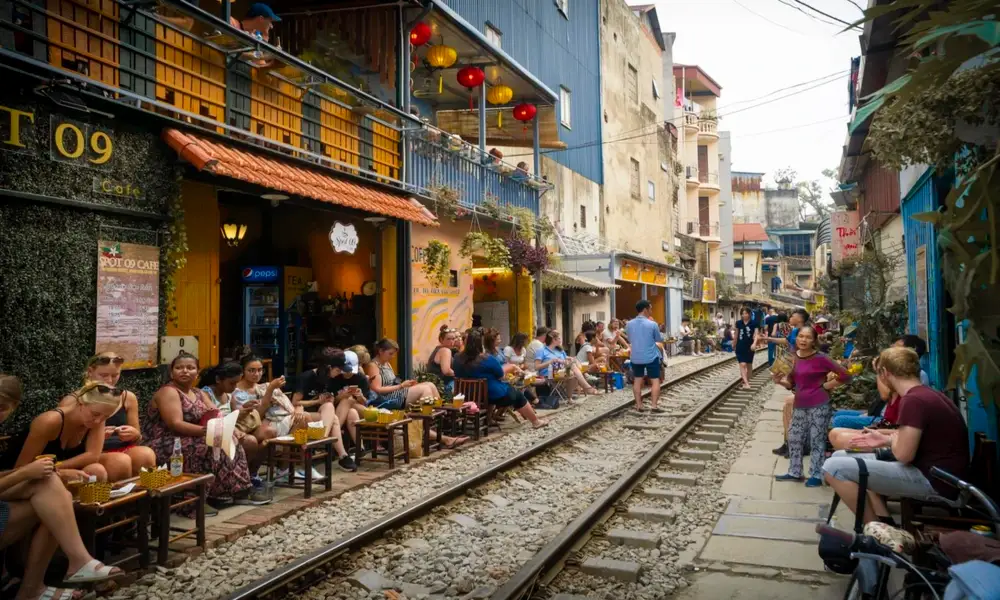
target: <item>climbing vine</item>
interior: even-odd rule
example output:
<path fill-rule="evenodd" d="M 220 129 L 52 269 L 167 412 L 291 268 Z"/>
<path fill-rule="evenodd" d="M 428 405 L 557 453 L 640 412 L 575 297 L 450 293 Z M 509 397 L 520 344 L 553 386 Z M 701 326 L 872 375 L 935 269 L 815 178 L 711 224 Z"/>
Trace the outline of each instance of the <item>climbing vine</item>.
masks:
<path fill-rule="evenodd" d="M 171 220 L 164 238 L 163 252 L 164 260 L 161 266 L 161 275 L 162 295 L 166 300 L 166 321 L 177 325 L 178 319 L 176 291 L 177 287 L 177 276 L 186 264 L 187 260 L 186 255 L 188 248 L 181 180 L 182 172 L 178 169 L 177 178 L 177 191 L 173 198 L 169 200 L 169 212 Z"/>
<path fill-rule="evenodd" d="M 421 268 L 429 282 L 439 286 L 443 285 L 448 279 L 450 272 L 451 252 L 448 244 L 439 240 L 431 239 L 423 250 L 423 261 Z"/>

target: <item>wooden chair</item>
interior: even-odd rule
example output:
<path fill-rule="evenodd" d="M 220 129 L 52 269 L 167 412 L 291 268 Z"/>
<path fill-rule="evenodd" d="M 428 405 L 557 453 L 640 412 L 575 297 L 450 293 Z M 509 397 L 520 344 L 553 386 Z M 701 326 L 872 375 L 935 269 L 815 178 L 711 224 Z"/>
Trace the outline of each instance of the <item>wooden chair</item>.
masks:
<path fill-rule="evenodd" d="M 499 432 L 499 425 L 494 422 L 492 415 L 492 408 L 489 402 L 487 384 L 486 379 L 464 379 L 460 378 L 455 380 L 455 395 L 464 394 L 466 402 L 474 402 L 479 408 L 479 412 L 471 415 L 466 415 L 465 429 L 469 430 L 471 425 L 471 432 L 476 440 L 489 435 L 490 424 L 496 426 Z"/>

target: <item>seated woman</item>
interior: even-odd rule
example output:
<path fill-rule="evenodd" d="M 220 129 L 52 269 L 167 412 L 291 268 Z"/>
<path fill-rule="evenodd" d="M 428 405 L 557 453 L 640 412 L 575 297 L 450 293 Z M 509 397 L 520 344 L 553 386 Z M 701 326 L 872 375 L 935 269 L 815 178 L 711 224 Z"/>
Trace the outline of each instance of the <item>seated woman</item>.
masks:
<path fill-rule="evenodd" d="M 526 364 L 528 353 L 527 345 L 529 339 L 527 334 L 522 332 L 514 335 L 510 344 L 503 349 L 504 363 L 516 366 L 522 370 L 530 370 Z M 537 406 L 539 402 L 538 394 L 532 386 L 524 390 L 525 395 L 533 406 Z"/>
<path fill-rule="evenodd" d="M 489 353 L 484 346 L 484 338 L 481 331 L 474 330 L 468 334 L 465 347 L 456 359 L 456 367 L 461 377 L 475 379 L 485 379 L 487 383 L 487 394 L 491 405 L 501 407 L 512 407 L 536 428 L 546 427 L 547 422 L 540 420 L 522 392 L 510 386 L 504 379 L 507 373 L 519 373 L 521 368 L 510 364 L 506 370 L 494 353 Z"/>
<path fill-rule="evenodd" d="M 578 386 L 587 394 L 596 394 L 597 390 L 589 384 L 574 359 L 568 358 L 561 346 L 561 334 L 556 330 L 550 330 L 545 336 L 545 346 L 535 353 L 535 367 L 538 372 L 548 379 L 554 379 L 554 369 L 569 368 L 569 377 L 567 383 L 567 392 L 571 395 Z"/>
<path fill-rule="evenodd" d="M 877 367 L 877 384 L 884 395 L 895 392 L 900 398 L 899 429 L 889 434 L 872 430 L 860 431 L 851 442 L 852 449 L 872 452 L 863 454 L 848 454 L 843 451 L 836 452 L 822 465 L 826 481 L 852 511 L 856 511 L 858 503 L 858 465 L 855 458 L 863 458 L 869 473 L 867 498 L 863 515 L 865 523 L 878 520 L 892 523 L 888 511 L 878 495 L 895 496 L 924 500 L 941 496 L 953 498 L 957 490 L 929 475 L 931 467 L 937 466 L 960 478 L 966 478 L 969 464 L 969 445 L 966 424 L 959 410 L 948 397 L 919 383 L 920 366 L 916 352 L 908 348 L 893 347 L 881 352 Z"/>
<path fill-rule="evenodd" d="M 439 333 L 439 343 L 432 351 L 426 363 L 426 370 L 440 379 L 445 390 L 452 392 L 454 388 L 455 373 L 453 367 L 453 353 L 456 347 L 459 336 L 458 330 L 450 328 L 446 324 L 441 326 Z"/>
<path fill-rule="evenodd" d="M 61 548 L 68 560 L 67 586 L 98 583 L 123 576 L 124 572 L 119 568 L 105 566 L 89 554 L 80 536 L 71 495 L 63 484 L 63 479 L 72 479 L 70 471 L 57 471 L 53 459 L 46 457 L 31 460 L 19 468 L 0 474 L 0 551 L 20 541 L 31 537 L 24 559 L 25 569 L 15 600 L 76 600 L 84 595 L 80 592 L 47 586 L 44 582 L 45 572 L 56 550 Z M 17 409 L 22 397 L 22 386 L 16 377 L 0 374 L 0 424 Z"/>
<path fill-rule="evenodd" d="M 596 325 L 593 321 L 587 320 L 582 323 L 580 332 L 576 336 L 574 340 L 574 345 L 572 350 L 578 354 L 580 350 L 586 342 L 586 331 L 596 331 Z"/>
<path fill-rule="evenodd" d="M 724 325 L 721 346 L 722 350 L 726 352 L 734 352 L 734 327 L 727 325 L 725 327 Z"/>
<path fill-rule="evenodd" d="M 362 410 L 367 404 L 370 391 L 370 383 L 367 377 L 360 371 L 358 354 L 350 350 L 335 353 L 330 357 L 331 373 L 331 379 L 327 390 L 333 395 L 338 421 L 344 424 L 352 440 L 356 443 L 356 424 L 360 419 Z"/>
<path fill-rule="evenodd" d="M 304 415 L 297 415 L 294 406 L 281 389 L 285 383 L 285 377 L 281 376 L 266 384 L 260 382 L 264 372 L 263 364 L 257 356 L 249 354 L 240 359 L 242 374 L 232 394 L 236 406 L 242 407 L 252 401 L 256 401 L 256 410 L 261 420 L 260 424 L 255 430 L 247 431 L 262 443 L 269 439 L 287 435 L 294 429 L 307 426 L 308 421 Z"/>
<path fill-rule="evenodd" d="M 620 349 L 630 350 L 630 345 L 621 328 L 621 321 L 614 319 L 608 325 L 607 329 L 604 333 L 604 342 L 608 345 L 610 352 L 613 353 Z"/>
<path fill-rule="evenodd" d="M 259 429 L 261 421 L 257 409 L 260 402 L 252 400 L 239 404 L 233 394 L 243 374 L 243 368 L 239 363 L 227 362 L 209 368 L 202 371 L 199 378 L 199 385 L 222 416 L 238 410 L 240 414 L 234 437 L 238 440 L 246 455 L 249 470 L 254 486 L 259 488 L 262 483 L 257 476 L 265 456 L 265 452 L 258 439 L 247 431 Z"/>
<path fill-rule="evenodd" d="M 597 336 L 594 330 L 589 330 L 584 333 L 584 341 L 576 356 L 577 363 L 581 365 L 586 365 L 587 372 L 600 372 L 603 364 L 603 358 L 598 356 L 595 346 L 597 342 Z"/>
<path fill-rule="evenodd" d="M 121 390 L 121 408 L 105 421 L 105 435 L 103 447 L 99 462 L 106 469 L 109 481 L 118 481 L 139 475 L 141 468 L 155 468 L 155 454 L 150 447 L 139 445 L 142 440 L 138 400 L 133 392 Z M 121 369 L 124 359 L 113 352 L 103 352 L 92 357 L 88 362 L 84 377 L 84 381 L 97 381 L 111 387 L 117 386 L 121 375 Z M 74 400 L 71 396 L 61 400 L 60 408 L 69 409 Z"/>
<path fill-rule="evenodd" d="M 158 464 L 169 463 L 175 440 L 180 440 L 184 461 L 184 471 L 195 473 L 213 473 L 216 477 L 207 491 L 211 503 L 221 503 L 235 500 L 241 503 L 264 504 L 270 499 L 261 495 L 263 490 L 253 490 L 245 450 L 241 444 L 236 445 L 234 458 L 230 459 L 226 453 L 215 452 L 205 442 L 207 420 L 220 408 L 196 385 L 199 367 L 198 358 L 182 350 L 171 362 L 169 368 L 169 382 L 161 387 L 154 395 L 147 408 L 147 418 L 144 424 L 144 435 L 155 452 Z"/>
<path fill-rule="evenodd" d="M 24 440 L 15 466 L 20 467 L 28 465 L 39 455 L 53 455 L 61 476 L 65 475 L 74 478 L 96 477 L 98 481 L 108 481 L 108 472 L 100 462 L 105 436 L 105 421 L 121 407 L 121 392 L 103 383 L 90 381 L 62 400 L 59 407 L 42 413 L 34 419 Z"/>

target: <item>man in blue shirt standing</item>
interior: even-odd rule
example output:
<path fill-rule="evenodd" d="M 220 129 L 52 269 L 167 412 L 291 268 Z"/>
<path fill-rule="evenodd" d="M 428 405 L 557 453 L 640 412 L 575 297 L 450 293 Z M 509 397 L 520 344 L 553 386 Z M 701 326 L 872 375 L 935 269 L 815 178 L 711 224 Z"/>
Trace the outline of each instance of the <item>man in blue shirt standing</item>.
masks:
<path fill-rule="evenodd" d="M 656 322 L 650 318 L 651 304 L 648 300 L 640 300 L 636 305 L 637 317 L 626 324 L 626 331 L 631 347 L 631 360 L 634 377 L 633 388 L 634 397 L 637 411 L 643 411 L 642 390 L 644 379 L 648 377 L 652 386 L 650 395 L 652 412 L 660 413 L 665 411 L 657 407 L 660 389 L 662 356 L 656 343 L 662 343 L 663 337 Z"/>

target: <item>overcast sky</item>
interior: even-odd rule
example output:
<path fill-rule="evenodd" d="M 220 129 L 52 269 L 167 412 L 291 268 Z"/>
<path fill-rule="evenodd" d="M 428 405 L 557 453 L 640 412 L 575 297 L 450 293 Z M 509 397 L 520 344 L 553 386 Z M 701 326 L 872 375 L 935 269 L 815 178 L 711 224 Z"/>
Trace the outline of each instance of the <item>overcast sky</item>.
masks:
<path fill-rule="evenodd" d="M 788 5 L 809 10 L 792 0 L 655 0 L 663 31 L 677 32 L 673 55 L 676 64 L 697 64 L 723 87 L 719 102 L 720 130 L 730 130 L 733 141 L 732 170 L 764 172 L 770 176 L 777 169 L 791 165 L 802 179 L 820 179 L 822 169 L 837 167 L 845 137 L 848 112 L 847 74 L 851 57 L 860 54 L 857 31 L 841 33 L 845 26 L 824 24 Z M 803 0 L 815 8 L 852 23 L 862 15 L 849 0 Z M 761 98 L 772 91 L 842 72 L 836 80 L 814 88 L 820 81 Z M 800 93 L 728 116 L 727 112 L 766 102 L 796 92 Z M 867 0 L 858 0 L 863 7 Z"/>

